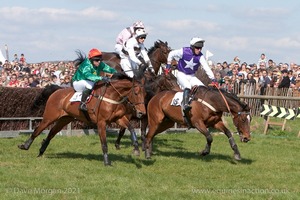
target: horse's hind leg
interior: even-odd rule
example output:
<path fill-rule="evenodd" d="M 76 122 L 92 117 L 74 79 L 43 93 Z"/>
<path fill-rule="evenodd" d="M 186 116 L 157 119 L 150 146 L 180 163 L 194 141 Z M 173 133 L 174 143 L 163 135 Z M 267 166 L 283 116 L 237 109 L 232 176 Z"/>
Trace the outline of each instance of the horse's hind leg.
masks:
<path fill-rule="evenodd" d="M 126 128 L 121 127 L 119 130 L 118 137 L 116 141 L 115 142 L 115 146 L 118 151 L 120 148 L 120 142 L 122 137 L 124 136 Z"/>
<path fill-rule="evenodd" d="M 40 124 L 34 131 L 31 135 L 29 139 L 27 140 L 22 144 L 18 145 L 18 149 L 19 148 L 23 150 L 28 150 L 36 137 L 40 135 L 41 132 L 45 129 L 56 120 L 52 119 L 54 120 L 45 119 L 44 117 Z"/>
<path fill-rule="evenodd" d="M 43 140 L 41 147 L 39 151 L 39 153 L 38 157 L 42 156 L 47 148 L 51 140 L 64 126 L 68 124 L 75 119 L 72 117 L 63 117 L 62 119 L 61 117 L 51 129 L 46 139 Z"/>
<path fill-rule="evenodd" d="M 237 144 L 236 144 L 231 132 L 230 131 L 224 124 L 221 120 L 220 122 L 219 122 L 214 126 L 215 128 L 220 130 L 228 137 L 229 141 L 229 143 L 231 147 L 234 152 L 234 158 L 237 160 L 241 160 L 240 152 L 239 152 Z"/>

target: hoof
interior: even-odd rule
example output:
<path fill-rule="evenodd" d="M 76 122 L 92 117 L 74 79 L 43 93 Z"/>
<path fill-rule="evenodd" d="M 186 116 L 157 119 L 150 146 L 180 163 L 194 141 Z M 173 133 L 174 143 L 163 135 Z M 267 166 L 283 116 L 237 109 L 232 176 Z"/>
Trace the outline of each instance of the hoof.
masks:
<path fill-rule="evenodd" d="M 115 146 L 116 150 L 120 150 L 121 149 L 119 144 L 115 144 Z"/>
<path fill-rule="evenodd" d="M 204 150 L 205 151 L 200 152 L 201 157 L 202 156 L 205 156 L 209 154 L 209 152 L 208 152 Z"/>
<path fill-rule="evenodd" d="M 238 154 L 234 154 L 234 159 L 238 161 L 240 161 L 241 160 L 241 156 Z"/>
<path fill-rule="evenodd" d="M 107 166 L 112 166 L 111 162 L 109 160 L 108 162 L 104 162 L 104 165 Z"/>
<path fill-rule="evenodd" d="M 133 150 L 133 155 L 134 155 L 138 157 L 140 156 L 140 151 L 138 150 Z"/>
<path fill-rule="evenodd" d="M 111 166 L 111 163 L 109 159 L 107 154 L 105 154 L 104 157 L 104 165 L 107 166 Z"/>
<path fill-rule="evenodd" d="M 24 150 L 28 150 L 28 148 L 26 148 L 24 144 L 20 144 L 19 146 L 18 144 L 18 148 Z"/>

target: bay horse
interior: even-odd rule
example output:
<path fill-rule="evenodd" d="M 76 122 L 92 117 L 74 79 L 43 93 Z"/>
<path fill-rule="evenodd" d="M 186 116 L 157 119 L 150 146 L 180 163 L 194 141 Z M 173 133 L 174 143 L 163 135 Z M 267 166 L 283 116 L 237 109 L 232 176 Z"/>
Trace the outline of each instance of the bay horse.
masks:
<path fill-rule="evenodd" d="M 21 149 L 28 150 L 36 137 L 45 129 L 52 124 L 56 123 L 51 129 L 46 139 L 42 143 L 42 145 L 39 151 L 39 156 L 42 156 L 53 137 L 66 125 L 74 120 L 78 120 L 89 123 L 90 122 L 97 125 L 98 133 L 101 143 L 104 161 L 104 165 L 111 165 L 110 161 L 108 157 L 108 150 L 106 136 L 106 125 L 115 122 L 122 127 L 128 128 L 130 124 L 125 115 L 127 111 L 125 105 L 128 104 L 132 105 L 135 109 L 137 113 L 144 114 L 146 113 L 144 102 L 145 97 L 144 78 L 138 79 L 129 77 L 124 73 L 116 73 L 111 77 L 111 81 L 108 85 L 101 81 L 97 82 L 94 87 L 94 92 L 90 101 L 88 104 L 88 111 L 90 120 L 88 120 L 86 115 L 78 109 L 78 103 L 70 102 L 70 98 L 74 95 L 74 88 L 58 89 L 51 95 L 47 101 L 42 121 L 41 122 L 31 135 L 28 140 L 18 146 Z M 134 147 L 138 149 L 138 144 L 136 143 Z"/>
<path fill-rule="evenodd" d="M 237 160 L 241 160 L 241 156 L 232 134 L 228 128 L 223 124 L 222 117 L 223 112 L 227 112 L 231 113 L 234 125 L 235 125 L 240 136 L 241 142 L 246 142 L 250 141 L 250 123 L 251 119 L 250 114 L 250 107 L 245 103 L 240 101 L 236 95 L 215 88 L 203 86 L 198 86 L 194 91 L 191 103 L 191 109 L 189 115 L 192 128 L 195 128 L 205 136 L 207 143 L 204 150 L 200 154 L 204 156 L 210 153 L 211 146 L 213 139 L 207 128 L 212 127 L 224 132 L 229 139 L 230 145 L 234 152 L 234 158 Z M 187 126 L 187 124 L 182 115 L 181 106 L 175 106 L 171 105 L 172 100 L 176 92 L 174 91 L 163 91 L 154 96 L 150 101 L 147 108 L 149 128 L 145 141 L 145 157 L 150 160 L 151 156 L 151 143 L 155 135 L 164 131 L 169 128 L 173 127 L 175 121 L 176 122 Z"/>
<path fill-rule="evenodd" d="M 167 73 L 163 73 L 157 76 L 151 72 L 150 71 L 146 71 L 145 76 L 146 81 L 145 86 L 146 94 L 145 103 L 146 109 L 148 103 L 153 96 L 158 93 L 162 91 L 168 90 L 181 91 L 181 89 L 177 83 L 177 79 L 171 72 Z M 148 125 L 148 120 L 147 115 L 146 115 L 141 118 L 140 117 L 141 122 L 140 124 L 141 126 L 140 131 L 141 129 L 141 134 L 142 148 L 144 151 L 144 142 L 146 134 L 146 130 Z M 126 128 L 121 127 L 119 131 L 117 140 L 115 141 L 115 145 L 116 149 L 120 149 L 120 143 L 121 139 L 124 135 Z M 133 114 L 127 116 L 128 119 L 135 118 L 133 119 L 138 118 Z"/>
<path fill-rule="evenodd" d="M 169 53 L 171 50 L 171 48 L 169 47 L 167 42 L 163 42 L 160 40 L 156 41 L 155 40 L 154 46 L 149 49 L 148 51 L 148 55 L 155 72 L 156 76 L 158 74 L 161 64 L 167 64 L 167 57 Z M 102 52 L 102 55 L 103 61 L 107 63 L 107 62 L 111 63 L 109 65 L 112 67 L 116 68 L 117 71 L 122 71 L 122 70 L 118 64 L 120 64 L 120 58 L 118 54 L 114 52 Z"/>

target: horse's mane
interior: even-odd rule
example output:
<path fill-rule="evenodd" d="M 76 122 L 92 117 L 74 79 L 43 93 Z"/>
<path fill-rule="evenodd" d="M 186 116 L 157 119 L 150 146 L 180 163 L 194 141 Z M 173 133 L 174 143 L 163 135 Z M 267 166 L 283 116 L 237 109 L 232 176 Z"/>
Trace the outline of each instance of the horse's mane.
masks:
<path fill-rule="evenodd" d="M 229 92 L 222 88 L 218 88 L 220 89 L 214 87 L 208 86 L 210 87 L 206 87 L 209 91 L 212 91 L 216 93 L 217 92 L 218 94 L 220 90 L 221 91 L 223 95 L 224 95 L 230 99 L 232 99 L 239 103 L 240 106 L 244 109 L 245 109 L 249 106 L 246 103 L 241 101 L 236 94 L 232 93 Z M 201 87 L 205 87 L 206 86 L 199 86 Z"/>
<path fill-rule="evenodd" d="M 116 74 L 115 72 L 111 78 L 113 80 L 119 80 L 126 79 L 130 81 L 132 81 L 132 78 L 128 76 L 123 72 L 116 72 Z"/>
<path fill-rule="evenodd" d="M 86 56 L 81 50 L 77 50 L 75 51 L 78 57 L 73 61 L 75 66 L 76 67 L 80 65 L 86 58 Z"/>
<path fill-rule="evenodd" d="M 158 47 L 159 49 L 159 47 L 161 44 L 166 45 L 165 43 L 160 40 L 159 40 L 155 42 L 153 47 L 149 47 L 151 48 L 148 50 L 148 55 L 151 55 Z"/>

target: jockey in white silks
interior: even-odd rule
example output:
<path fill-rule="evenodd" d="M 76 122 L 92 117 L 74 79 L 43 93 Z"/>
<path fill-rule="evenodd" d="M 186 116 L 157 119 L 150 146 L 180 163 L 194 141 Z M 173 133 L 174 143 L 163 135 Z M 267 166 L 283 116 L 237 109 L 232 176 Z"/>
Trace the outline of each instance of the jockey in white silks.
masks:
<path fill-rule="evenodd" d="M 128 76 L 132 78 L 134 75 L 134 70 L 138 70 L 141 64 L 147 64 L 149 68 L 153 71 L 153 67 L 152 66 L 146 50 L 144 44 L 147 34 L 145 30 L 143 29 L 138 29 L 135 35 L 126 42 L 124 43 L 123 48 L 120 55 L 121 59 L 120 63 L 123 70 Z M 139 58 L 139 57 L 144 59 L 145 63 L 142 62 Z"/>
<path fill-rule="evenodd" d="M 115 50 L 115 52 L 119 54 L 120 55 L 123 48 L 123 44 L 129 39 L 133 37 L 138 29 L 145 29 L 145 27 L 142 21 L 137 21 L 131 26 L 123 29 L 118 35 L 116 39 Z"/>

